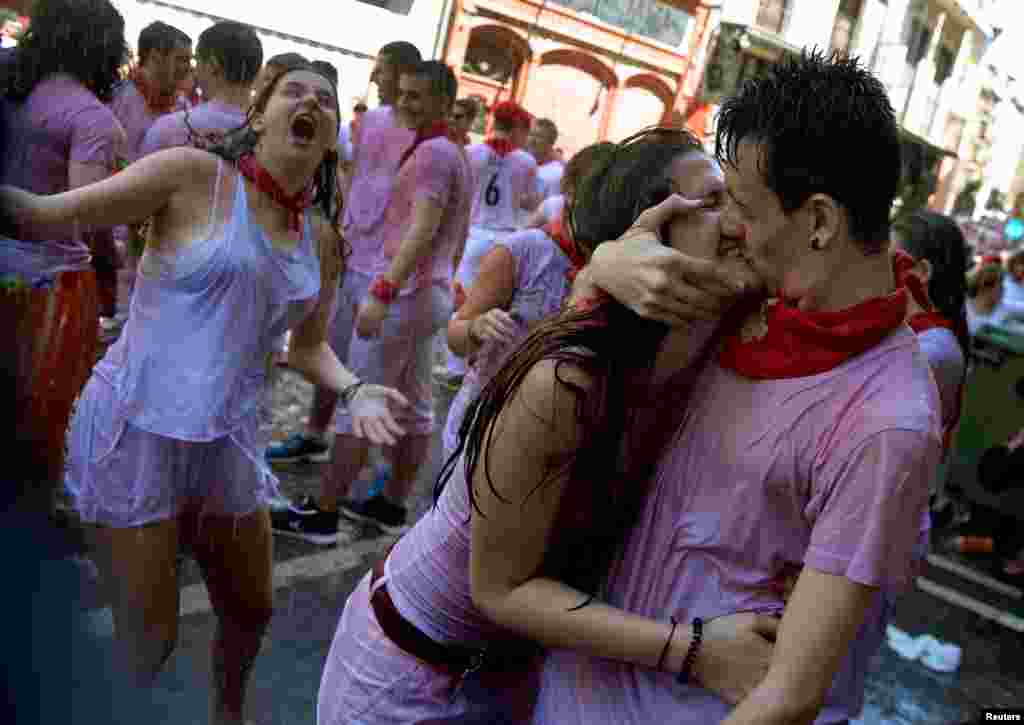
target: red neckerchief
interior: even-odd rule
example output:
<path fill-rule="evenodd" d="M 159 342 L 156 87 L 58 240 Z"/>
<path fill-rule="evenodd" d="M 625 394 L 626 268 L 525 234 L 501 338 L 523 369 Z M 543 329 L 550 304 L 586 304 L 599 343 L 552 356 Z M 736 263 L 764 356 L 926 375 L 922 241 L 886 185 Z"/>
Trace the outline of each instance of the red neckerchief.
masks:
<path fill-rule="evenodd" d="M 556 219 L 544 227 L 544 230 L 551 239 L 555 241 L 568 258 L 572 266 L 566 273 L 566 278 L 572 283 L 578 273 L 586 264 L 586 260 L 573 241 L 565 235 L 563 225 L 560 219 Z"/>
<path fill-rule="evenodd" d="M 313 196 L 311 185 L 293 195 L 287 194 L 264 166 L 251 154 L 247 154 L 240 157 L 237 162 L 237 166 L 241 174 L 248 179 L 262 192 L 270 196 L 273 201 L 288 211 L 288 231 L 294 239 L 299 239 L 301 235 L 303 213 L 311 205 Z"/>
<path fill-rule="evenodd" d="M 517 149 L 516 147 L 509 138 L 490 137 L 485 140 L 485 142 L 496 154 L 499 158 L 503 158 L 508 154 Z"/>
<path fill-rule="evenodd" d="M 873 298 L 845 310 L 830 312 L 804 312 L 788 301 L 776 298 L 762 303 L 760 317 L 750 317 L 741 328 L 728 336 L 719 357 L 719 364 L 748 378 L 760 380 L 803 377 L 823 373 L 868 350 L 877 345 L 904 322 L 908 300 L 906 287 L 901 286 L 885 297 Z"/>
<path fill-rule="evenodd" d="M 430 126 L 417 129 L 413 143 L 403 154 L 399 162 L 399 169 L 410 158 L 421 144 L 434 138 L 449 136 L 449 126 L 447 122 L 443 120 L 433 122 Z"/>
<path fill-rule="evenodd" d="M 150 112 L 156 115 L 162 115 L 174 112 L 177 104 L 177 96 L 176 89 L 169 91 L 160 90 L 155 88 L 149 83 L 141 69 L 137 67 L 131 71 L 129 79 L 135 86 L 143 98 Z"/>

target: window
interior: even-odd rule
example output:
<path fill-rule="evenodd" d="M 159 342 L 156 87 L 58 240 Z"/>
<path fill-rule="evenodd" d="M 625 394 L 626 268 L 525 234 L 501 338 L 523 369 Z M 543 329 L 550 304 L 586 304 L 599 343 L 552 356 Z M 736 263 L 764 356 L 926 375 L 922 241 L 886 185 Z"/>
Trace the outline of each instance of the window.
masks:
<path fill-rule="evenodd" d="M 521 60 L 515 50 L 509 47 L 507 41 L 503 43 L 500 34 L 476 31 L 471 36 L 462 68 L 463 71 L 487 78 L 501 84 L 507 83 L 514 77 L 520 66 Z"/>
<path fill-rule="evenodd" d="M 903 32 L 903 41 L 907 48 L 906 61 L 908 66 L 915 68 L 927 54 L 932 37 L 932 30 L 929 25 L 928 3 L 924 0 L 912 0 L 906 16 Z"/>
<path fill-rule="evenodd" d="M 842 54 L 848 54 L 851 46 L 859 17 L 861 12 L 862 0 L 840 0 L 839 6 L 834 23 L 830 45 L 832 50 Z"/>
<path fill-rule="evenodd" d="M 761 28 L 778 34 L 782 33 L 784 25 L 787 8 L 787 4 L 786 0 L 760 0 L 755 22 L 755 25 Z"/>
<path fill-rule="evenodd" d="M 953 51 L 946 46 L 942 45 L 937 49 L 935 61 L 935 84 L 941 86 L 949 77 L 952 74 L 955 62 L 955 55 Z"/>
<path fill-rule="evenodd" d="M 589 14 L 602 21 L 633 34 L 646 37 L 672 47 L 678 47 L 682 44 L 691 16 L 683 10 L 655 0 L 555 0 L 561 5 L 583 13 Z"/>
<path fill-rule="evenodd" d="M 918 18 L 913 18 L 910 23 L 911 27 L 907 44 L 907 51 L 906 62 L 911 66 L 917 66 L 927 53 L 931 39 L 932 33 L 924 21 Z"/>

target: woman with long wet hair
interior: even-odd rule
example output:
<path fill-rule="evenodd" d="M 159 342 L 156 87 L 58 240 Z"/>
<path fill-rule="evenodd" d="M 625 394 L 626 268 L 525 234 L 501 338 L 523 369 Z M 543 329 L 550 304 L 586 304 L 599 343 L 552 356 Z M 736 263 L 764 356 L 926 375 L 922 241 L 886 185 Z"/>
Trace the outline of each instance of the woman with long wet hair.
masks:
<path fill-rule="evenodd" d="M 175 647 L 178 613 L 176 556 L 180 538 L 188 541 L 206 582 L 218 621 L 213 647 L 213 722 L 241 723 L 246 681 L 272 613 L 272 539 L 267 505 L 277 494 L 277 481 L 264 462 L 259 426 L 272 338 L 292 327 L 291 367 L 343 396 L 356 420 L 355 431 L 376 443 L 391 444 L 402 432 L 391 412 L 405 401 L 395 390 L 363 384 L 341 365 L 325 341 L 326 326 L 343 264 L 334 206 L 338 103 L 331 81 L 308 67 L 277 74 L 256 99 L 245 128 L 212 152 L 189 148 L 168 149 L 144 158 L 108 180 L 63 194 L 40 196 L 4 186 L 0 200 L 33 223 L 79 223 L 103 226 L 153 219 L 125 332 L 97 366 L 81 397 L 69 431 L 69 462 L 66 484 L 82 521 L 93 525 L 98 562 L 111 591 L 117 639 L 141 684 L 151 682 Z"/>
<path fill-rule="evenodd" d="M 908 322 L 915 331 L 938 384 L 942 405 L 944 430 L 951 431 L 957 422 L 966 369 L 965 361 L 969 348 L 969 335 L 966 317 L 967 283 L 967 245 L 959 226 L 950 217 L 927 210 L 919 210 L 895 220 L 892 226 L 893 247 L 907 255 L 906 272 L 919 280 L 923 287 L 913 286 L 912 290 L 920 289 L 908 311 Z"/>
<path fill-rule="evenodd" d="M 39 194 L 55 194 L 103 179 L 114 173 L 116 150 L 125 138 L 122 128 L 106 105 L 126 54 L 123 18 L 108 0 L 40 0 L 34 7 L 32 23 L 12 52 L 13 60 L 0 68 L 0 97 L 8 138 L 0 164 L 0 181 Z M 25 320 L 42 310 L 47 319 L 34 321 L 31 335 L 15 337 L 16 344 L 33 346 L 31 413 L 44 422 L 52 476 L 62 469 L 63 436 L 73 400 L 84 385 L 96 355 L 98 320 L 101 312 L 112 315 L 116 278 L 116 256 L 110 229 L 71 223 L 41 224 L 15 216 L 8 232 L 16 241 L 0 240 L 0 277 L 14 273 L 30 285 L 54 285 L 48 294 L 33 292 L 34 302 L 21 306 L 15 315 Z"/>
<path fill-rule="evenodd" d="M 451 352 L 467 360 L 466 375 L 450 406 L 442 438 L 444 458 L 448 459 L 458 446 L 458 435 L 466 408 L 479 394 L 490 379 L 501 367 L 506 357 L 524 341 L 531 329 L 560 310 L 568 294 L 576 272 L 583 265 L 583 256 L 572 242 L 559 214 L 557 221 L 542 228 L 524 229 L 496 239 L 491 249 L 482 257 L 476 278 L 465 300 L 448 325 L 447 340 Z M 613 144 L 599 143 L 584 148 L 569 161 L 563 180 L 573 180 L 585 173 L 591 164 L 602 160 Z M 565 186 L 568 197 L 572 197 L 572 186 Z"/>
<path fill-rule="evenodd" d="M 459 431 L 458 444 L 439 481 L 437 505 L 405 535 L 348 597 L 320 684 L 318 723 L 520 722 L 528 719 L 536 690 L 535 665 L 541 648 L 568 648 L 670 672 L 680 672 L 692 637 L 688 627 L 628 613 L 599 602 L 600 584 L 638 511 L 655 453 L 661 448 L 659 419 L 684 409 L 687 370 L 715 331 L 716 322 L 675 334 L 607 301 L 540 323 L 468 407 Z M 621 237 L 643 211 L 676 193 L 701 200 L 701 208 L 664 225 L 664 241 L 693 255 L 739 264 L 720 244 L 718 218 L 724 187 L 721 171 L 690 134 L 657 129 L 602 148 L 577 190 L 571 210 L 572 237 L 585 259 L 600 241 Z M 756 684 L 767 669 L 772 647 L 760 634 L 774 631 L 774 619 L 745 613 L 710 621 L 696 669 L 704 685 L 734 703 Z"/>

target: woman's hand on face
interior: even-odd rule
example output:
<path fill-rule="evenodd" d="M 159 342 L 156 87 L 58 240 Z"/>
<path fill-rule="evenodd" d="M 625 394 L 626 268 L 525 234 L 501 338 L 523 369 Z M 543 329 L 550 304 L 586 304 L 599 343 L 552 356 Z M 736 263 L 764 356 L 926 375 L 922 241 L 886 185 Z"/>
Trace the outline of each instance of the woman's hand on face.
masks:
<path fill-rule="evenodd" d="M 743 700 L 765 677 L 771 664 L 776 633 L 779 625 L 779 619 L 772 616 L 746 612 L 718 617 L 706 622 L 704 628 L 704 638 L 696 660 L 694 673 L 705 688 L 714 692 L 727 702 L 734 705 Z"/>
<path fill-rule="evenodd" d="M 706 200 L 673 195 L 660 204 L 644 211 L 629 230 L 616 243 L 600 245 L 593 255 L 589 268 L 591 281 L 642 317 L 673 325 L 684 325 L 695 320 L 716 319 L 745 293 L 760 289 L 761 283 L 747 264 L 737 259 L 702 259 L 684 254 L 666 245 L 660 238 L 660 230 L 673 219 L 696 212 L 704 206 Z"/>
<path fill-rule="evenodd" d="M 504 310 L 495 308 L 473 319 L 470 323 L 471 337 L 474 337 L 482 342 L 505 343 L 511 340 L 516 332 L 516 325 L 514 319 Z"/>

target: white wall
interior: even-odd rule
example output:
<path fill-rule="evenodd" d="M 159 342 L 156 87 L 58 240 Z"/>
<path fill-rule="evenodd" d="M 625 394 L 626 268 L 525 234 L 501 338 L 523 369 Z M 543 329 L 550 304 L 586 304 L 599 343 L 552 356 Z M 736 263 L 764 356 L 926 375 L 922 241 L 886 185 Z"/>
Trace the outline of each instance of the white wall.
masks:
<path fill-rule="evenodd" d="M 784 39 L 796 47 L 810 49 L 816 46 L 825 51 L 829 50 L 831 35 L 839 5 L 839 0 L 790 0 L 784 32 Z"/>
<path fill-rule="evenodd" d="M 263 44 L 265 58 L 284 52 L 298 52 L 310 58 L 331 61 L 340 71 L 339 91 L 343 112 L 350 112 L 354 99 L 369 96 L 371 106 L 376 103 L 375 94 L 368 81 L 377 50 L 386 43 L 397 40 L 409 41 L 418 47 L 425 58 L 434 57 L 445 37 L 452 0 L 404 0 L 406 8 L 411 1 L 411 9 L 407 16 L 354 0 L 288 0 L 284 3 L 272 3 L 255 0 L 174 0 L 155 2 L 151 0 L 111 0 L 125 18 L 127 40 L 134 49 L 141 28 L 158 19 L 179 28 L 196 40 L 200 32 L 220 18 L 249 24 L 256 28 Z M 394 0 L 395 5 L 404 1 Z"/>
<path fill-rule="evenodd" d="M 852 54 L 860 57 L 863 63 L 869 67 L 876 54 L 883 33 L 888 24 L 896 22 L 895 14 L 890 11 L 890 5 L 877 0 L 864 0 L 852 48 Z"/>
<path fill-rule="evenodd" d="M 752 25 L 756 17 L 757 8 L 759 4 L 758 0 L 722 0 L 721 7 L 721 21 L 739 24 Z"/>

